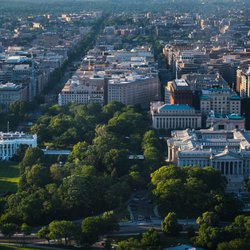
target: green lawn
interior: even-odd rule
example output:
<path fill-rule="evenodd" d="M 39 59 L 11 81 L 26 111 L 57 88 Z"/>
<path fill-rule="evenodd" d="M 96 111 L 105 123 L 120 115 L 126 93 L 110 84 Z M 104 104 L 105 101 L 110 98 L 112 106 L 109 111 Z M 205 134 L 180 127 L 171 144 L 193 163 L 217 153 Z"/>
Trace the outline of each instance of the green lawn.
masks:
<path fill-rule="evenodd" d="M 19 246 L 21 247 L 17 246 L 11 245 L 0 245 L 0 250 L 29 250 L 34 249 L 38 249 L 40 248 L 35 248 L 23 247 Z M 41 247 L 40 249 L 42 249 Z"/>
<path fill-rule="evenodd" d="M 0 194 L 3 194 L 7 192 L 16 192 L 19 179 L 19 169 L 17 164 L 8 162 L 9 163 L 3 162 L 5 163 L 0 162 Z"/>

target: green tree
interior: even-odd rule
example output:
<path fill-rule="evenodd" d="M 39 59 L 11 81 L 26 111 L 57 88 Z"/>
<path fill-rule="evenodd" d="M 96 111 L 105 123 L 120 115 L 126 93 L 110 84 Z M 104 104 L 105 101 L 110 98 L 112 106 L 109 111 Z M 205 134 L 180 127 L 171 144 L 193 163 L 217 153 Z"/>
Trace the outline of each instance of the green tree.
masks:
<path fill-rule="evenodd" d="M 143 250 L 143 249 L 140 243 L 137 239 L 129 238 L 131 239 L 125 240 L 127 241 L 122 241 L 118 243 L 118 247 L 117 250 Z"/>
<path fill-rule="evenodd" d="M 152 250 L 157 250 L 161 249 L 160 244 L 161 246 L 160 237 L 158 233 L 155 229 L 151 229 L 142 235 L 141 244 L 143 248 L 143 249 Z"/>
<path fill-rule="evenodd" d="M 241 238 L 233 240 L 232 241 L 219 243 L 217 247 L 217 250 L 238 250 L 240 249 L 245 250 L 250 249 L 250 243 L 245 240 L 246 239 L 239 239 Z"/>
<path fill-rule="evenodd" d="M 5 236 L 9 238 L 17 232 L 18 232 L 18 225 L 17 225 L 13 223 L 8 223 L 4 224 L 1 224 L 0 229 L 1 229 L 1 233 Z"/>
<path fill-rule="evenodd" d="M 50 238 L 49 234 L 50 232 L 48 227 L 46 226 L 45 226 L 41 228 L 37 233 L 38 238 L 42 239 L 46 239 L 48 242 L 48 243 L 50 242 Z"/>
<path fill-rule="evenodd" d="M 175 211 L 179 216 L 194 217 L 206 211 L 214 211 L 222 216 L 227 211 L 226 206 L 227 202 L 222 198 L 226 195 L 224 183 L 225 179 L 219 172 L 211 168 L 187 167 L 180 168 L 172 166 L 163 166 L 151 174 L 151 183 L 150 187 L 152 191 L 153 196 L 158 204 L 159 212 L 164 215 L 171 211 Z M 210 184 L 211 176 L 213 177 L 213 184 Z M 234 211 L 238 210 L 238 204 L 234 209 Z"/>
<path fill-rule="evenodd" d="M 219 219 L 217 215 L 213 212 L 210 212 L 206 211 L 208 212 L 204 212 L 201 216 L 197 218 L 196 223 L 201 226 L 201 225 L 212 226 L 218 226 L 219 222 Z"/>
<path fill-rule="evenodd" d="M 27 167 L 31 167 L 31 166 L 36 164 L 40 162 L 43 156 L 43 151 L 41 149 L 37 148 L 33 148 L 29 147 L 26 151 L 23 159 L 21 163 L 22 170 L 24 171 L 24 168 Z"/>
<path fill-rule="evenodd" d="M 65 244 L 68 245 L 68 243 L 77 235 L 75 235 L 77 231 L 76 226 L 73 222 L 69 221 L 52 221 L 49 225 L 49 237 L 52 239 L 60 241 L 63 239 L 65 240 Z"/>
<path fill-rule="evenodd" d="M 220 241 L 221 239 L 221 231 L 220 229 L 215 227 L 207 226 L 205 224 L 199 227 L 198 234 L 194 239 L 194 243 L 199 246 L 210 249 L 216 249 L 216 247 Z"/>
<path fill-rule="evenodd" d="M 167 234 L 171 235 L 175 235 L 179 234 L 179 233 L 181 229 L 181 225 L 178 224 L 177 217 L 175 213 L 174 212 L 170 212 L 164 219 L 164 221 L 162 223 L 162 231 Z"/>
<path fill-rule="evenodd" d="M 48 167 L 38 164 L 31 166 L 31 169 L 27 169 L 26 172 L 26 176 L 27 184 L 30 186 L 43 187 L 51 181 L 50 175 L 50 171 Z"/>
<path fill-rule="evenodd" d="M 21 226 L 21 232 L 26 236 L 30 235 L 31 233 L 31 228 L 25 223 L 24 222 Z"/>

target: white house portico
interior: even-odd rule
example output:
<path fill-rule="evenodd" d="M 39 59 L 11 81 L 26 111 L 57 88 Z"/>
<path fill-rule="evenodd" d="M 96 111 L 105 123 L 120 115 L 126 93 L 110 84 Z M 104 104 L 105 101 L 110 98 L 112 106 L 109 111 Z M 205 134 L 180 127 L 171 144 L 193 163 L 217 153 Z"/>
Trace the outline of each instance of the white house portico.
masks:
<path fill-rule="evenodd" d="M 0 132 L 0 161 L 3 160 L 8 160 L 14 156 L 17 150 L 20 146 L 21 145 L 26 145 L 30 147 L 36 147 L 37 145 L 37 135 L 30 135 L 18 132 L 12 133 L 13 132 L 7 133 Z"/>

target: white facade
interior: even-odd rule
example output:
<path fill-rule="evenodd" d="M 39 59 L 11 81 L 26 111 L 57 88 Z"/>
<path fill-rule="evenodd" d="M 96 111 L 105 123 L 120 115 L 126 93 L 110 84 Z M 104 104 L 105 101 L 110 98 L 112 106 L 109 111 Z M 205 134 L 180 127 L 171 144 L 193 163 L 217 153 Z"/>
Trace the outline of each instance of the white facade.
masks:
<path fill-rule="evenodd" d="M 180 167 L 185 166 L 199 166 L 201 167 L 210 166 L 219 171 L 227 178 L 228 184 L 228 190 L 237 192 L 238 190 L 244 186 L 244 180 L 249 177 L 250 173 L 250 131 L 228 130 L 216 130 L 212 129 L 198 130 L 190 130 L 172 131 L 172 138 L 168 139 L 168 161 L 173 163 Z"/>
<path fill-rule="evenodd" d="M 153 128 L 160 129 L 175 129 L 196 128 L 200 128 L 201 126 L 201 114 L 196 112 L 194 108 L 188 105 L 168 104 L 164 104 L 161 102 L 153 102 L 154 103 L 151 103 L 150 113 L 151 111 L 152 124 Z"/>
<path fill-rule="evenodd" d="M 30 147 L 37 147 L 37 135 L 29 135 L 22 133 L 17 132 L 13 133 L 6 133 L 0 132 L 0 161 L 3 160 L 8 160 L 14 156 L 16 152 L 20 145 L 26 145 Z"/>
<path fill-rule="evenodd" d="M 241 100 L 240 98 L 232 89 L 228 88 L 214 88 L 207 90 L 203 90 L 200 102 L 200 108 L 202 113 L 207 115 L 212 109 L 215 113 L 215 115 L 219 114 L 223 115 L 232 114 L 241 114 Z"/>
<path fill-rule="evenodd" d="M 92 102 L 96 103 L 100 103 L 102 106 L 104 103 L 104 91 L 103 87 L 104 83 L 104 79 L 98 79 L 100 83 L 98 85 L 89 79 L 85 79 L 85 81 L 72 78 L 74 79 L 71 79 L 67 82 L 59 95 L 58 100 L 58 104 L 61 106 L 66 105 L 70 103 L 81 104 L 87 104 Z"/>

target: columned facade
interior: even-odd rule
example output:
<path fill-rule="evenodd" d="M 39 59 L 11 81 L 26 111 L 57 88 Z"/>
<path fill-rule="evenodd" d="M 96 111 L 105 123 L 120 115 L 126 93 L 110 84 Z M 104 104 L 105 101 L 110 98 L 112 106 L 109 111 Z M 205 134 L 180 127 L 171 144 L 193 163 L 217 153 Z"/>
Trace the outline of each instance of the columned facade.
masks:
<path fill-rule="evenodd" d="M 21 146 L 19 145 L 26 145 L 30 147 L 36 147 L 37 145 L 37 136 L 35 135 L 29 135 L 22 133 L 17 132 L 15 133 L 4 133 L 0 132 L 0 161 L 3 160 L 8 160 L 12 158 L 16 153 L 17 149 Z"/>
<path fill-rule="evenodd" d="M 172 131 L 172 138 L 167 140 L 168 146 L 168 161 L 180 167 L 189 166 L 199 166 L 201 167 L 210 166 L 219 171 L 226 177 L 228 184 L 227 189 L 231 192 L 237 192 L 243 188 L 245 179 L 249 178 L 250 174 L 250 131 L 229 130 L 216 130 L 210 129 L 198 130 L 194 130 L 186 129 L 188 130 Z"/>

